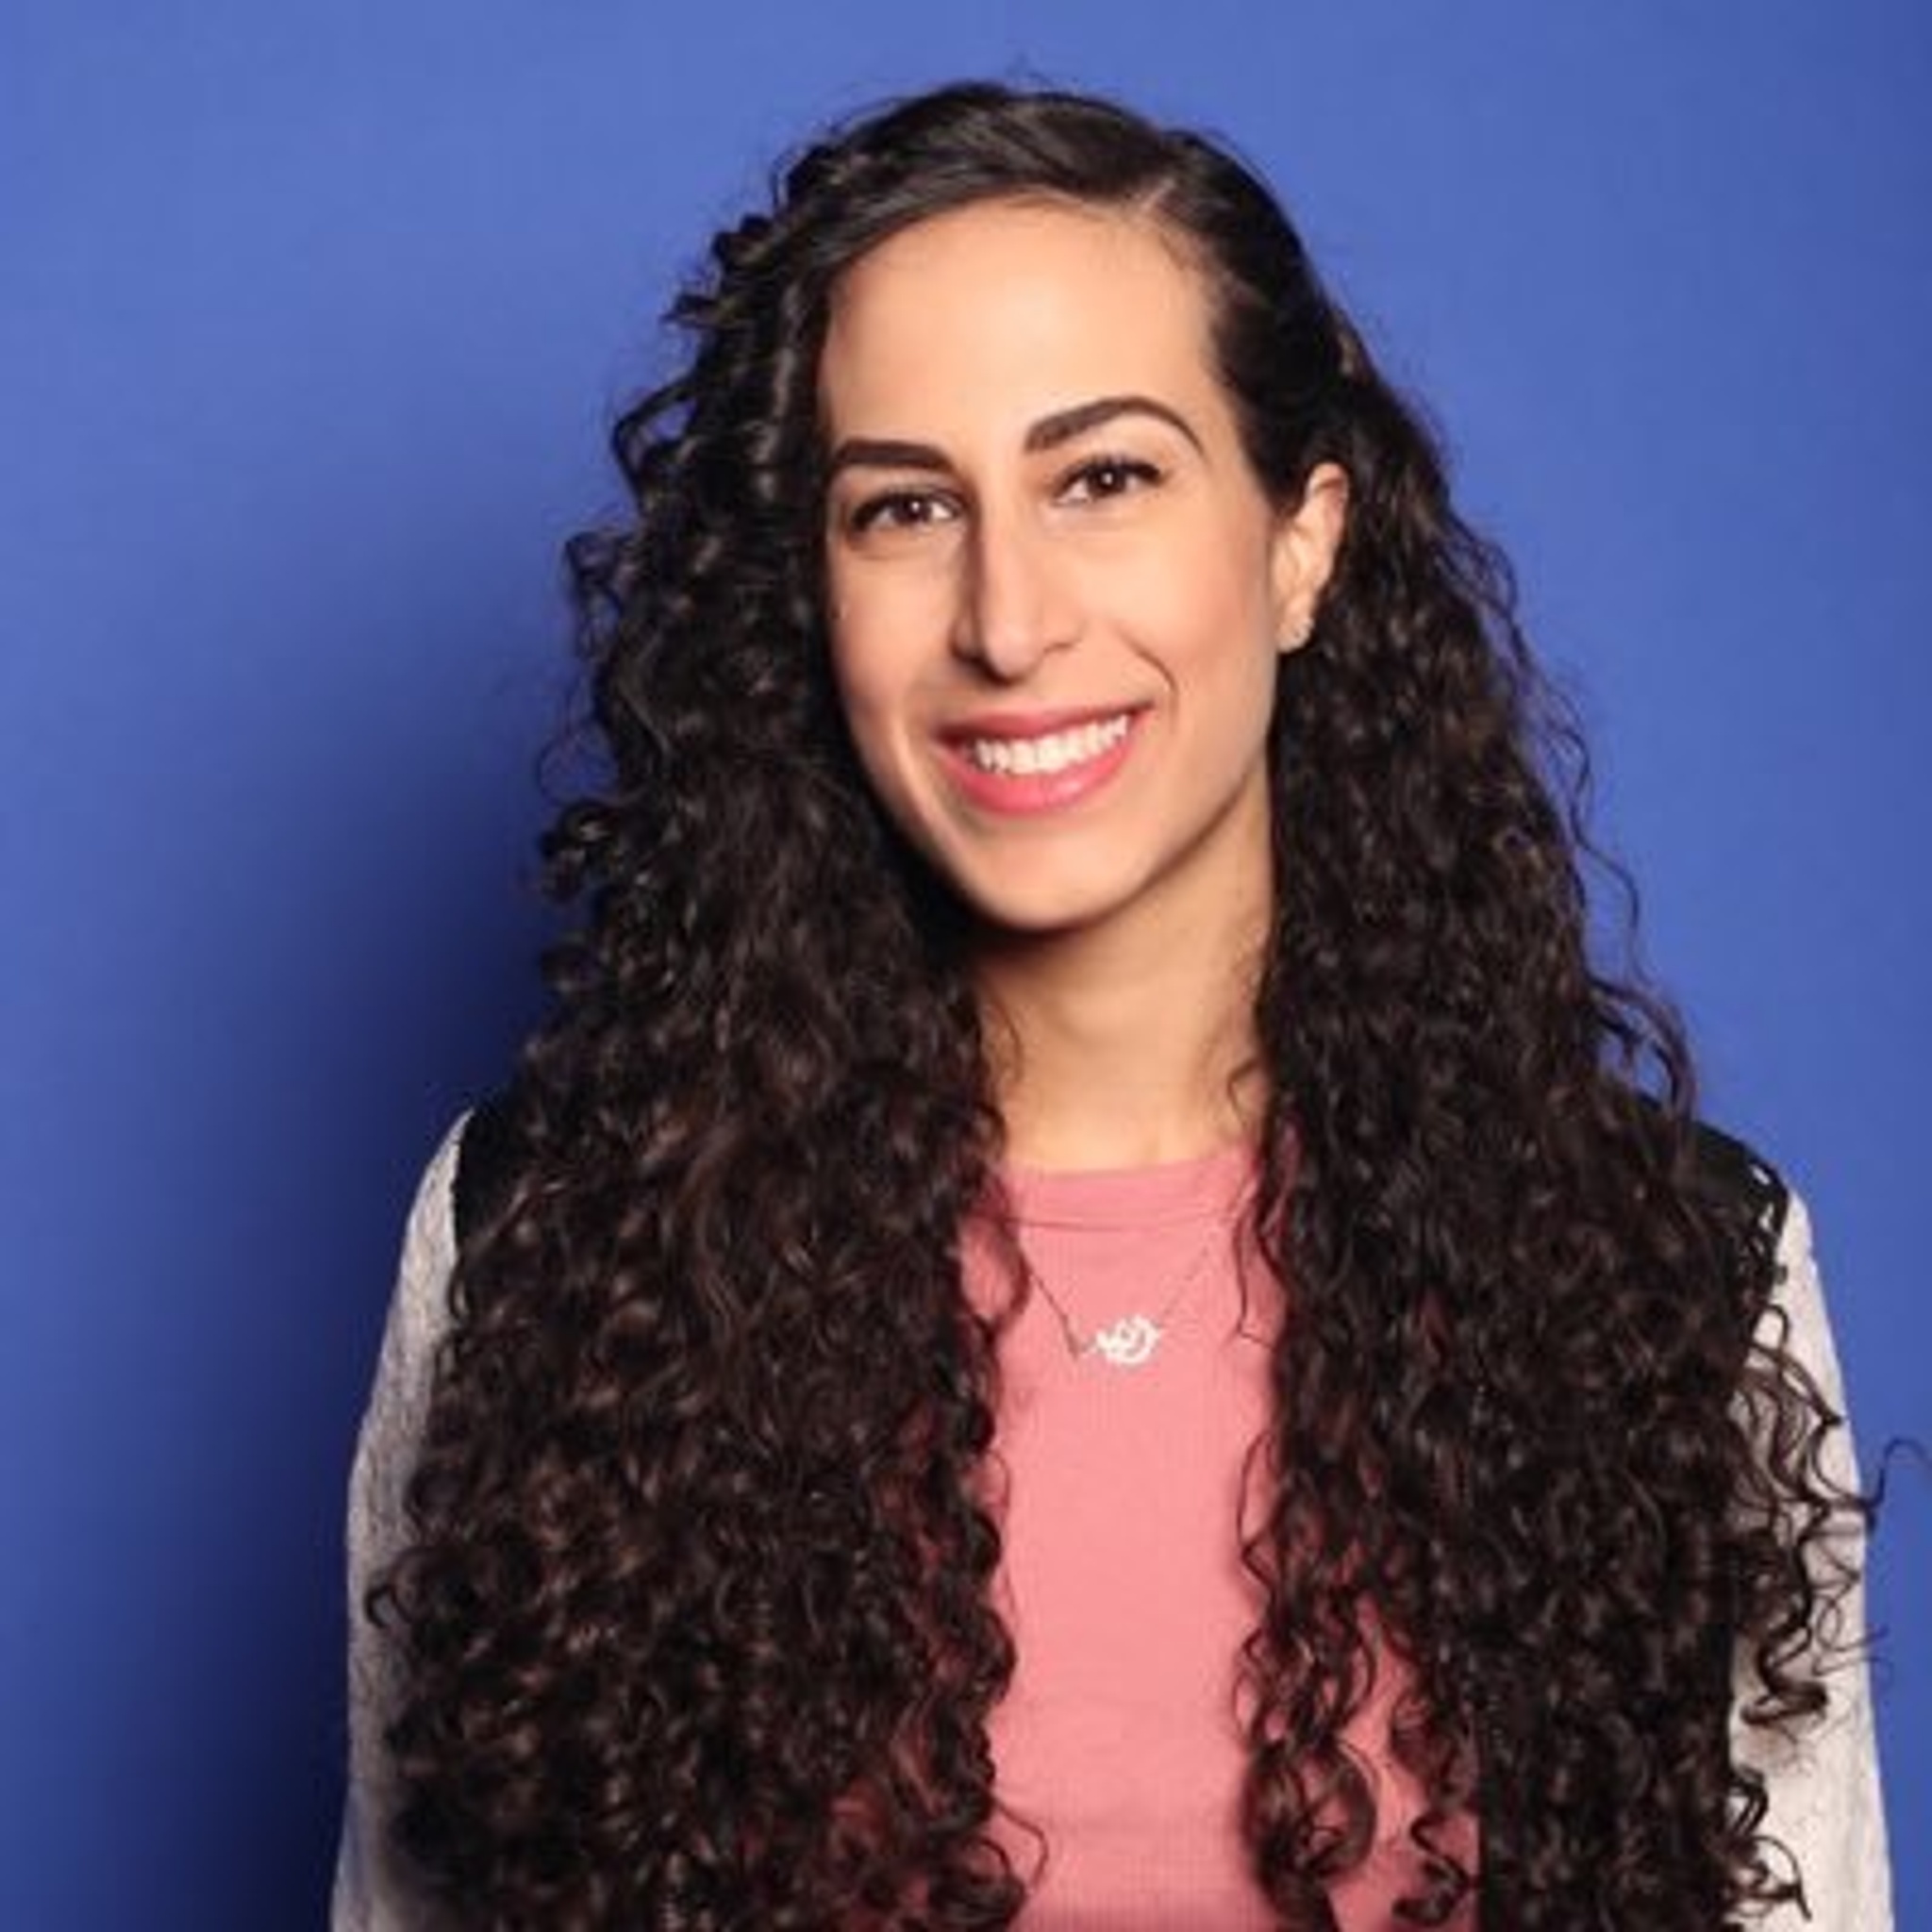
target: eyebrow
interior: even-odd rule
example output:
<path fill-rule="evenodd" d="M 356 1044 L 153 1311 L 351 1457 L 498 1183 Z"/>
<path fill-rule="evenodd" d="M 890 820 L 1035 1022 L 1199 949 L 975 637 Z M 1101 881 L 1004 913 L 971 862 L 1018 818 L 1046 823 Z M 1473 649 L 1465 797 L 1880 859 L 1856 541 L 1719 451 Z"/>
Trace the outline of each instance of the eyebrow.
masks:
<path fill-rule="evenodd" d="M 1199 435 L 1180 413 L 1154 398 L 1134 394 L 1103 396 L 1044 416 L 1027 427 L 1022 448 L 1029 454 L 1052 450 L 1124 415 L 1145 415 L 1172 426 L 1198 450 L 1204 450 Z M 934 445 L 894 439 L 852 438 L 842 441 L 832 453 L 826 471 L 828 478 L 852 466 L 941 472 L 951 467 L 942 450 Z"/>

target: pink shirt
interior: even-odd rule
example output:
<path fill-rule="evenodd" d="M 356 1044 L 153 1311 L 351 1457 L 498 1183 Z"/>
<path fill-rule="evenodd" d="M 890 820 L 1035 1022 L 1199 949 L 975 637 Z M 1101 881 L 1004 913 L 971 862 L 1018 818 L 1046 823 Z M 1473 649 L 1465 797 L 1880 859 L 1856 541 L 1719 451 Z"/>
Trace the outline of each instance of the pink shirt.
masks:
<path fill-rule="evenodd" d="M 1238 1822 L 1246 1752 L 1234 1711 L 1239 1647 L 1257 1621 L 1260 1591 L 1240 1564 L 1238 1523 L 1244 1455 L 1267 1427 L 1269 1343 L 1280 1322 L 1280 1296 L 1237 1214 L 1250 1183 L 1250 1155 L 1240 1147 L 1196 1160 L 1137 1170 L 1076 1173 L 1009 1170 L 1006 1179 L 1029 1264 L 1083 1339 L 1138 1311 L 1163 1330 L 1150 1357 L 1132 1367 L 1072 1354 L 1061 1317 L 1039 1288 L 1003 1341 L 999 1454 L 1007 1486 L 999 1605 L 1016 1639 L 1017 1674 L 992 1723 L 999 1793 L 1004 1806 L 1044 1834 L 1044 1857 L 1024 1922 L 1036 1932 L 1093 1926 L 1257 1932 L 1274 1923 L 1249 1869 Z M 1379 1931 L 1409 1875 L 1405 1833 L 1420 1804 L 1412 1783 L 1386 1758 L 1386 1713 L 1400 1683 L 1385 1668 L 1380 1694 L 1351 1735 L 1379 1777 L 1378 1851 L 1334 1900 L 1343 1932 Z M 976 1222 L 966 1232 L 966 1277 L 978 1307 L 1004 1307 L 1008 1291 L 988 1227 Z M 1040 1843 L 1010 1820 L 1002 1833 L 1022 1873 L 1034 1873 Z"/>
<path fill-rule="evenodd" d="M 1234 1335 L 1237 1283 L 1225 1259 L 1173 1309 L 1166 1340 L 1127 1387 L 1096 1363 L 1070 1360 L 1049 1308 L 1038 1300 L 1007 1340 L 1008 1410 L 1001 1444 L 1012 1481 L 1004 1605 L 1022 1631 L 1018 1682 L 997 1723 L 1001 1793 L 1048 1832 L 1055 1858 L 1026 1922 L 1029 1932 L 1095 1924 L 1240 1926 L 1266 1922 L 1246 1877 L 1233 1815 L 1243 1758 L 1227 1712 L 1236 1649 L 1254 1614 L 1252 1595 L 1231 1556 L 1238 1458 L 1268 1414 L 1261 1346 Z M 360 1608 L 371 1579 L 394 1560 L 408 1535 L 405 1500 L 448 1311 L 459 1127 L 447 1135 L 418 1192 L 355 1463 L 348 1513 L 351 1765 L 331 1918 L 335 1932 L 414 1932 L 431 1920 L 382 1827 L 397 1800 L 384 1734 L 401 1690 L 400 1657 Z M 1767 1917 L 1763 1932 L 1888 1932 L 1893 1924 L 1868 1671 L 1840 1656 L 1831 1674 L 1832 1717 L 1797 1742 L 1734 1721 L 1732 1750 L 1767 1779 L 1770 1826 L 1801 1861 L 1814 1915 L 1783 1906 Z M 1241 1156 L 1117 1175 L 1016 1175 L 1027 1245 L 1056 1291 L 1090 1326 L 1127 1312 L 1141 1291 L 1171 1294 L 1246 1174 Z M 1763 1315 L 1762 1339 L 1787 1344 L 1834 1410 L 1845 1404 L 1804 1204 L 1794 1195 L 1780 1236 L 1777 1298 Z M 1374 1864 L 1336 1904 L 1347 1932 L 1375 1927 L 1399 1886 L 1400 1849 Z M 1384 1778 L 1383 1840 L 1401 1837 L 1406 1787 L 1395 1774 Z M 1824 1446 L 1832 1480 L 1858 1487 L 1848 1439 L 1840 1430 Z M 967 1270 L 978 1295 L 1002 1300 L 980 1244 Z M 1834 1554 L 1856 1565 L 1863 1554 L 1854 1525 Z M 1384 1721 L 1372 1709 L 1356 1733 L 1366 1749 Z M 1842 1636 L 1856 1644 L 1863 1624 L 1855 1599 Z M 1030 1865 L 1032 1843 L 1014 1831 L 1015 1855 Z M 1126 1740 L 1096 1753 L 1092 1739 Z"/>

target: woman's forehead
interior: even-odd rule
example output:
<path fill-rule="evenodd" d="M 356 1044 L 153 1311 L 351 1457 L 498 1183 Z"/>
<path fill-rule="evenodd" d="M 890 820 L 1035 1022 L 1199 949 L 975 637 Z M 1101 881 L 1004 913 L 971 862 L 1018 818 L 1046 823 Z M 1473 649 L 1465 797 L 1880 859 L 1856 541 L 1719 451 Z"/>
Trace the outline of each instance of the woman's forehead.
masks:
<path fill-rule="evenodd" d="M 935 416 L 991 408 L 1024 421 L 1084 395 L 1120 391 L 1219 391 L 1211 356 L 1208 290 L 1158 223 L 1141 211 L 1058 202 L 1000 200 L 946 212 L 900 230 L 851 265 L 835 291 L 820 372 L 822 405 L 833 423 L 885 433 L 891 425 L 861 420 L 877 414 Z"/>

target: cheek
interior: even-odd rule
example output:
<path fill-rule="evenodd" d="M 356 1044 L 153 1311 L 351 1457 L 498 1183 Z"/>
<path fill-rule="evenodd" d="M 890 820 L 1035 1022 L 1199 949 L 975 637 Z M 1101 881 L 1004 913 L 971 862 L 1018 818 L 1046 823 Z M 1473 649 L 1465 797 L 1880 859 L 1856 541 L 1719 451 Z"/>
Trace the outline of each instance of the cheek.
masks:
<path fill-rule="evenodd" d="M 1242 559 L 1223 549 L 1204 548 L 1158 571 L 1142 574 L 1115 587 L 1116 604 L 1128 635 L 1138 635 L 1174 682 L 1202 693 L 1272 686 L 1275 646 L 1268 588 L 1260 571 L 1242 568 Z"/>
<path fill-rule="evenodd" d="M 894 681 L 891 655 L 883 645 L 880 627 L 851 608 L 834 606 L 830 625 L 830 662 L 842 710 L 856 740 L 874 731 L 877 720 L 888 707 Z"/>
<path fill-rule="evenodd" d="M 1101 581 L 1113 610 L 1124 619 L 1136 612 L 1191 651 L 1211 648 L 1214 640 L 1229 646 L 1247 642 L 1254 634 L 1269 634 L 1273 598 L 1270 558 L 1259 519 L 1241 507 L 1205 495 L 1190 503 L 1155 541 L 1124 549 L 1108 560 Z"/>
<path fill-rule="evenodd" d="M 835 567 L 826 572 L 826 630 L 830 666 L 842 710 L 856 738 L 858 730 L 858 713 L 870 708 L 879 674 L 878 653 L 873 642 L 874 628 L 867 601 L 857 596 Z"/>
<path fill-rule="evenodd" d="M 861 744 L 904 737 L 914 725 L 923 694 L 946 658 L 947 610 L 941 573 L 908 569 L 856 573 L 843 581 L 836 571 L 827 576 L 828 636 L 831 666 L 849 730 Z"/>
<path fill-rule="evenodd" d="M 831 625 L 831 668 L 844 723 L 862 771 L 874 795 L 904 828 L 906 782 L 902 769 L 906 714 L 903 671 L 869 628 L 855 623 L 851 611 L 841 614 L 835 608 Z"/>

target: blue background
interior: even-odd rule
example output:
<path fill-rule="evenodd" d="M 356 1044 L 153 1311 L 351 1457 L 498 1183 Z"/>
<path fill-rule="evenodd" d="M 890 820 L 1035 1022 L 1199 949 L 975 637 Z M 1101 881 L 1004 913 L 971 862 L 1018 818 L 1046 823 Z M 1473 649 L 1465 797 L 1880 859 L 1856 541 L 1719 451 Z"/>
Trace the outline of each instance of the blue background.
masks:
<path fill-rule="evenodd" d="M 288 1925 L 320 1919 L 340 1791 L 340 1496 L 408 1191 L 447 1118 L 496 1076 L 537 1006 L 529 842 L 543 811 L 531 769 L 567 685 L 556 543 L 614 500 L 601 439 L 610 411 L 663 363 L 654 317 L 713 225 L 755 195 L 779 149 L 829 115 L 930 79 L 1029 67 L 1228 134 L 1274 178 L 1396 375 L 1427 394 L 1457 454 L 1465 502 L 1518 558 L 1533 634 L 1581 698 L 1599 756 L 1601 828 L 1644 883 L 1646 958 L 1684 1002 L 1705 1049 L 1708 1112 L 1773 1152 L 1810 1198 L 1865 1448 L 1928 1424 L 1925 1241 L 1927 607 L 1932 607 L 1932 11 L 1900 5 L 1124 5 L 651 8 L 635 0 L 315 0 L 148 8 L 28 1 L 0 21 L 0 867 L 1 1551 L 0 1924 L 25 1928 Z M 1881 1707 L 1905 1924 L 1932 1924 L 1932 1863 L 1909 1813 L 1932 1776 L 1927 1481 L 1900 1464 L 1875 1575 L 1892 1660 Z"/>

